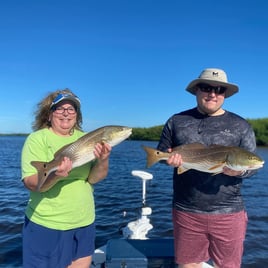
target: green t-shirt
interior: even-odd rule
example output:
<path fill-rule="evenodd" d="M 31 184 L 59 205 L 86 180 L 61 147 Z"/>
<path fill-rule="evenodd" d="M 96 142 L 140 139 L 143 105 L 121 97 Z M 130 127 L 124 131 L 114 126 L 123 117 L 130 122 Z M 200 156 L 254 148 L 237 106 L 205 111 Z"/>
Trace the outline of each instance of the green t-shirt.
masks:
<path fill-rule="evenodd" d="M 74 169 L 70 172 L 68 177 L 63 178 L 50 189 L 44 193 L 30 191 L 30 196 L 26 211 L 26 216 L 32 221 L 46 227 L 59 230 L 67 230 L 76 228 L 86 226 L 94 222 L 95 218 L 95 209 L 93 193 L 93 186 L 87 182 L 87 179 L 93 162 L 90 162 Z M 23 147 L 21 161 L 22 175 L 22 179 L 37 173 L 37 170 L 31 165 L 31 161 L 39 161 L 50 162 L 54 157 L 54 153 L 62 147 L 75 141 L 86 133 L 76 130 L 74 131 L 73 135 L 66 137 L 62 137 L 55 134 L 46 128 L 32 133 L 27 138 Z"/>

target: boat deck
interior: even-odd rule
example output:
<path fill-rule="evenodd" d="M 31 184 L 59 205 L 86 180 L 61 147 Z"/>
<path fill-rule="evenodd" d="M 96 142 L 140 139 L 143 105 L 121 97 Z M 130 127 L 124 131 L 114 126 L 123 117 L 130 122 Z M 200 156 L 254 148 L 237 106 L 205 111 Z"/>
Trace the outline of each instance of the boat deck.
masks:
<path fill-rule="evenodd" d="M 174 260 L 174 247 L 172 238 L 152 238 L 144 240 L 134 239 L 112 239 L 108 241 L 107 245 L 97 250 L 93 256 L 93 262 L 90 268 L 176 268 L 177 266 Z M 203 268 L 213 268 L 208 264 L 203 262 Z"/>

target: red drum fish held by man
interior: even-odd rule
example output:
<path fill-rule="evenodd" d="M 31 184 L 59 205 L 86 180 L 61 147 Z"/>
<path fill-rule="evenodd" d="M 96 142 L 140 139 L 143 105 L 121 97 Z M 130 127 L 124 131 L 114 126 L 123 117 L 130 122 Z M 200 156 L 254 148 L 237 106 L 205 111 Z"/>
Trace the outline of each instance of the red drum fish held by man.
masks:
<path fill-rule="evenodd" d="M 173 148 L 172 152 L 163 152 L 159 150 L 149 147 L 143 145 L 143 148 L 147 154 L 147 168 L 158 162 L 162 160 L 167 160 L 171 154 L 177 153 L 182 156 L 182 165 L 178 169 L 178 174 L 181 174 L 191 169 L 199 170 L 199 171 L 216 174 L 222 173 L 223 167 L 227 167 L 233 170 L 239 171 L 250 170 L 254 170 L 263 167 L 264 161 L 257 155 L 242 148 L 233 146 L 212 145 L 208 146 L 198 143 L 192 143 L 183 145 Z"/>

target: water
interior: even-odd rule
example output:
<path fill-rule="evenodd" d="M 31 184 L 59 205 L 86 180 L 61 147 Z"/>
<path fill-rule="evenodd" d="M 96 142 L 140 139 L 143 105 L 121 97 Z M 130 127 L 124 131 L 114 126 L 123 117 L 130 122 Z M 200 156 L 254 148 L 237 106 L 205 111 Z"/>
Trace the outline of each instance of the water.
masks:
<path fill-rule="evenodd" d="M 153 180 L 147 182 L 147 205 L 151 207 L 153 211 L 150 219 L 154 229 L 148 232 L 150 237 L 172 237 L 171 210 L 172 186 L 171 175 L 173 171 L 170 167 L 158 164 L 147 170 L 145 168 L 145 154 L 141 148 L 141 144 L 156 147 L 156 142 L 126 141 L 112 149 L 109 174 L 106 179 L 95 186 L 95 190 L 97 234 L 96 246 L 102 245 L 110 238 L 121 237 L 120 229 L 130 221 L 136 220 L 142 203 L 142 181 L 130 174 L 133 169 L 139 169 L 151 172 L 154 176 Z M 20 180 L 20 153 L 25 137 L 1 136 L 0 141 L 0 244 L 0 267 L 21 267 L 22 260 L 21 243 L 21 231 L 24 215 L 24 211 L 28 197 L 28 193 Z M 268 204 L 267 199 L 268 195 L 267 164 L 254 177 L 244 180 L 243 192 L 248 213 L 249 221 L 245 244 L 245 248 L 242 268 L 268 268 Z M 258 148 L 258 154 L 268 162 L 268 148 Z"/>

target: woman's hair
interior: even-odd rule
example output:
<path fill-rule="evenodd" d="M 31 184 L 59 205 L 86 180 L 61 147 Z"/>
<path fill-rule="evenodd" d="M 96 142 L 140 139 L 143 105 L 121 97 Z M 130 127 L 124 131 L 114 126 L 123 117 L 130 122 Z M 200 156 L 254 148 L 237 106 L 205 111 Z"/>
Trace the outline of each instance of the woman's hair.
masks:
<path fill-rule="evenodd" d="M 48 95 L 37 104 L 37 108 L 34 114 L 35 114 L 35 119 L 33 123 L 32 124 L 32 128 L 34 131 L 42 129 L 51 126 L 50 118 L 50 114 L 54 111 L 51 110 L 51 104 L 52 102 L 58 94 L 70 94 L 75 96 L 75 95 L 70 89 L 66 88 L 62 90 L 57 90 L 53 92 Z M 74 127 L 75 129 L 82 130 L 82 115 L 80 106 L 76 106 L 77 114 L 77 118 L 76 123 Z"/>

